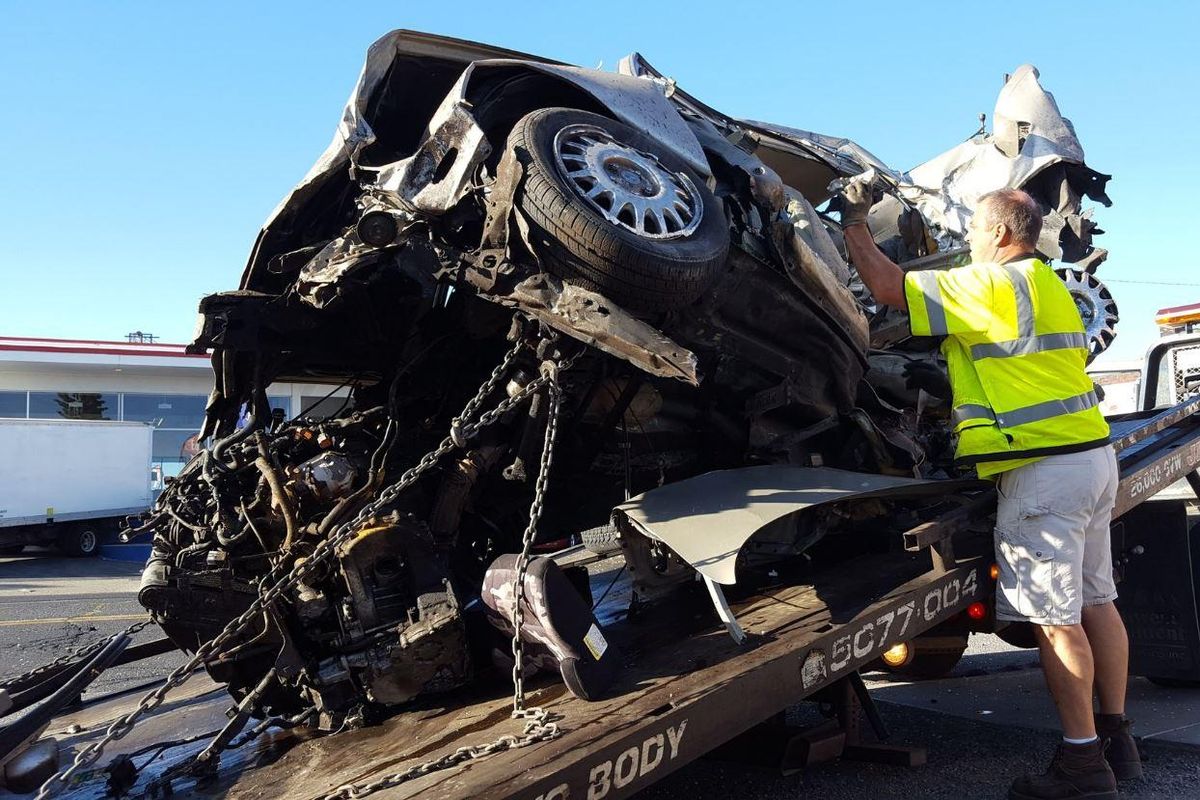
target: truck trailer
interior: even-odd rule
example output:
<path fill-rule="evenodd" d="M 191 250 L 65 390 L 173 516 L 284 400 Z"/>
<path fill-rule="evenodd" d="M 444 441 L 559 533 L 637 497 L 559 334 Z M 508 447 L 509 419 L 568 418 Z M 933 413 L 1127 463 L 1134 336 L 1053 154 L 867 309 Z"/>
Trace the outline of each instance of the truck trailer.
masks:
<path fill-rule="evenodd" d="M 0 555 L 15 555 L 28 545 L 53 545 L 72 556 L 93 556 L 99 553 L 102 534 L 116 531 L 120 519 L 145 512 L 151 504 L 150 472 L 152 425 L 135 422 L 34 419 L 4 419 L 0 421 Z"/>

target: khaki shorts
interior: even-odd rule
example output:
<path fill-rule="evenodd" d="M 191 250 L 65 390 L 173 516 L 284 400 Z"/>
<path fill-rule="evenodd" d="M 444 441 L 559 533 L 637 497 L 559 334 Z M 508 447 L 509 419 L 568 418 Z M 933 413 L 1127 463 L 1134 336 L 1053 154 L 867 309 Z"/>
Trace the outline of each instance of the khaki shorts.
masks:
<path fill-rule="evenodd" d="M 1030 622 L 1041 625 L 1070 625 L 1080 623 L 1082 606 L 1100 605 L 1117 599 L 1113 574 L 1109 526 L 1118 482 L 1118 467 L 1111 445 L 1082 452 L 1051 456 L 1000 474 L 997 484 L 999 499 L 994 539 L 999 572 L 996 595 L 996 616 L 998 620 Z"/>

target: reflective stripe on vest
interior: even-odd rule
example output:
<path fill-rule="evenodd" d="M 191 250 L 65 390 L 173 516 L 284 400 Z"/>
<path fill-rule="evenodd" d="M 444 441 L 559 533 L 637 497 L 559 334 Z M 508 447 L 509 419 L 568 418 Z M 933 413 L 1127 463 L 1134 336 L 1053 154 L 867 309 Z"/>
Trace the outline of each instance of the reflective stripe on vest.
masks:
<path fill-rule="evenodd" d="M 995 418 L 1001 427 L 1011 427 L 1041 421 L 1050 418 L 1083 411 L 1098 405 L 1098 399 L 1094 391 L 1089 391 L 1073 397 L 1047 401 L 997 414 Z"/>
<path fill-rule="evenodd" d="M 1002 265 L 1009 277 L 1014 292 L 1016 305 L 1018 339 L 1032 338 L 1035 334 L 1034 315 L 1028 280 L 1025 274 L 1013 264 Z"/>
<path fill-rule="evenodd" d="M 1056 333 L 1030 336 L 1002 342 L 976 344 L 971 347 L 971 356 L 975 360 L 1023 355 L 1050 350 L 1074 348 L 1086 348 L 1088 344 L 1087 336 L 1081 333 Z"/>
<path fill-rule="evenodd" d="M 947 324 L 945 311 L 941 301 L 936 271 L 920 271 L 914 273 L 925 299 L 926 313 L 929 322 L 931 335 L 938 336 L 947 335 L 949 331 Z"/>
<path fill-rule="evenodd" d="M 1001 427 L 1008 427 L 1035 422 L 1066 414 L 1079 412 L 1098 405 L 1099 399 L 1093 390 L 1067 399 L 1046 401 L 1015 409 L 996 415 L 989 407 L 975 404 L 963 404 L 953 409 L 952 418 L 956 426 L 964 422 L 976 420 L 996 421 Z"/>

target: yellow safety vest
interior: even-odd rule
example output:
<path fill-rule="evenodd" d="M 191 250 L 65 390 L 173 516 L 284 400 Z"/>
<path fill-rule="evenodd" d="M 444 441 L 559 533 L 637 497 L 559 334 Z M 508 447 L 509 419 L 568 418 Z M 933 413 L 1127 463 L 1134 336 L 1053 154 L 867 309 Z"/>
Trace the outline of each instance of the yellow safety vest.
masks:
<path fill-rule="evenodd" d="M 983 263 L 942 271 L 916 271 L 907 273 L 903 282 L 914 336 L 946 336 L 940 348 L 946 360 L 953 396 L 952 416 L 958 439 L 956 462 L 976 466 L 982 478 L 1044 456 L 1087 449 L 1107 443 L 1110 429 L 1099 410 L 1093 384 L 1085 369 L 1089 347 L 1080 315 L 1065 285 L 1047 265 L 1034 257 L 1004 264 Z"/>

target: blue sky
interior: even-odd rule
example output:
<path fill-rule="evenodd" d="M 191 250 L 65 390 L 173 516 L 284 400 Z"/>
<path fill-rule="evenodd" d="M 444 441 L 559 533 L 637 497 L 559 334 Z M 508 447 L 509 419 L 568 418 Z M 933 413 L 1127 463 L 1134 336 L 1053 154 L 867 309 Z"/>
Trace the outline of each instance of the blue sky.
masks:
<path fill-rule="evenodd" d="M 0 3 L 0 334 L 106 339 L 140 328 L 171 341 L 187 341 L 201 295 L 234 287 L 259 225 L 327 144 L 371 41 L 400 27 L 483 41 L 586 66 L 612 66 L 634 49 L 692 94 L 725 112 L 853 138 L 896 168 L 911 168 L 972 133 L 980 111 L 990 113 L 1004 74 L 1024 62 L 1034 63 L 1078 131 L 1092 167 L 1112 174 L 1113 207 L 1096 209 L 1111 260 L 1100 268 L 1121 308 L 1120 335 L 1106 359 L 1137 359 L 1154 336 L 1153 313 L 1159 307 L 1200 301 L 1200 275 L 1190 237 L 1200 226 L 1193 204 L 1200 184 L 1200 121 L 1195 88 L 1200 79 L 1199 12 L 1191 3 L 985 4 L 947 3 L 687 3 L 365 2 L 350 3 Z"/>

